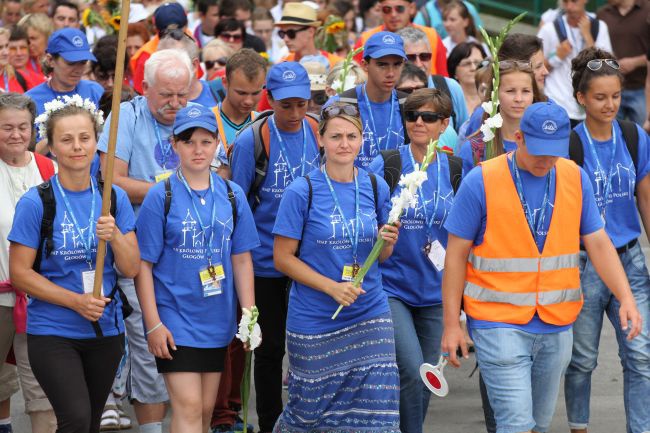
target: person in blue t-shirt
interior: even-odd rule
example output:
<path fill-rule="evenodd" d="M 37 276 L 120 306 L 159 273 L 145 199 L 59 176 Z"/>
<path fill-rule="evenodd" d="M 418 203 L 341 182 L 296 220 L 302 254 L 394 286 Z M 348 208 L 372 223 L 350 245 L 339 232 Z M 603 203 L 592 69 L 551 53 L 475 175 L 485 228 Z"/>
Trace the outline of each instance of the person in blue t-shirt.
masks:
<path fill-rule="evenodd" d="M 464 178 L 445 226 L 449 233 L 443 285 L 443 353 L 455 367 L 460 365 L 456 352 L 460 346 L 463 356 L 467 358 L 467 349 L 458 318 L 462 299 L 467 313 L 478 362 L 491 401 L 498 432 L 548 431 L 556 404 L 560 383 L 571 357 L 572 335 L 571 327 L 582 306 L 582 295 L 578 286 L 579 244 L 581 240 L 598 273 L 606 279 L 607 285 L 621 303 L 619 324 L 630 339 L 640 334 L 642 320 L 615 249 L 604 231 L 587 174 L 572 163 L 560 158 L 567 154 L 570 124 L 566 111 L 552 102 L 534 104 L 527 109 L 515 134 L 517 151 L 500 156 L 473 170 Z"/>
<path fill-rule="evenodd" d="M 492 143 L 493 149 L 492 157 L 497 156 L 515 150 L 516 146 L 514 134 L 519 128 L 519 123 L 526 108 L 536 102 L 544 100 L 538 89 L 530 63 L 508 60 L 499 61 L 500 84 L 499 82 L 498 97 L 499 102 L 498 111 L 502 119 L 502 126 L 494 131 L 495 138 Z M 483 131 L 479 131 L 471 136 L 456 150 L 456 154 L 463 160 L 463 171 L 468 172 L 480 162 L 488 159 L 489 153 L 484 140 L 484 135 Z M 490 78 L 486 94 L 491 95 L 493 86 Z M 489 117 L 489 113 L 484 113 L 482 117 L 483 121 Z"/>
<path fill-rule="evenodd" d="M 572 62 L 574 93 L 578 102 L 585 109 L 586 119 L 575 127 L 583 154 L 582 165 L 594 190 L 599 212 L 605 223 L 605 230 L 618 253 L 646 327 L 650 320 L 650 278 L 638 239 L 641 234 L 639 215 L 644 223 L 650 222 L 650 177 L 650 138 L 636 123 L 616 121 L 616 116 L 620 107 L 623 76 L 613 54 L 593 47 L 581 52 Z M 620 329 L 617 313 L 620 305 L 599 275 L 584 251 L 581 255 L 581 285 L 585 302 L 581 313 L 573 327 L 573 355 L 565 377 L 565 394 L 568 422 L 572 432 L 586 431 L 589 421 L 589 412 L 591 373 L 596 367 L 601 329 L 603 325 L 603 312 L 607 314 L 616 332 L 624 379 L 624 399 L 628 432 L 650 432 L 650 409 L 646 396 L 650 395 L 650 336 L 647 331 L 632 340 L 626 338 L 626 332 Z M 630 154 L 631 143 L 627 143 L 622 131 L 624 127 L 635 130 L 638 137 L 635 157 Z"/>
<path fill-rule="evenodd" d="M 367 41 L 364 47 L 364 57 L 362 66 L 368 76 L 367 82 L 331 98 L 326 105 L 338 101 L 353 104 L 357 106 L 363 126 L 363 145 L 356 162 L 358 167 L 366 168 L 381 150 L 394 149 L 404 144 L 403 117 L 400 98 L 405 98 L 406 94 L 398 93 L 395 89 L 401 73 L 406 57 L 402 38 L 394 33 L 384 31 L 373 34 Z"/>
<path fill-rule="evenodd" d="M 442 10 L 447 2 L 440 0 L 430 0 L 420 8 L 413 22 L 420 25 L 434 28 L 441 38 L 448 37 L 447 32 L 443 24 Z M 470 1 L 464 1 L 463 2 L 472 16 L 475 25 L 478 29 L 483 26 L 482 21 L 476 8 Z"/>
<path fill-rule="evenodd" d="M 46 62 L 51 71 L 49 80 L 29 90 L 25 94 L 35 101 L 37 115 L 44 113 L 46 103 L 63 96 L 71 96 L 77 94 L 83 98 L 92 101 L 97 107 L 105 89 L 96 82 L 81 79 L 85 73 L 88 61 L 98 61 L 91 52 L 85 34 L 78 29 L 72 28 L 64 28 L 53 33 L 48 40 Z M 36 150 L 43 154 L 46 150 L 47 144 L 44 137 L 39 136 Z"/>
<path fill-rule="evenodd" d="M 311 96 L 309 77 L 304 67 L 296 62 L 282 62 L 270 68 L 267 77 L 268 100 L 274 110 L 259 118 L 238 135 L 233 145 L 231 162 L 232 180 L 243 188 L 252 209 L 261 244 L 252 251 L 255 275 L 255 291 L 257 304 L 261 312 L 259 322 L 264 331 L 265 343 L 256 350 L 254 369 L 257 400 L 256 406 L 261 431 L 271 431 L 282 409 L 282 360 L 284 356 L 287 288 L 288 278 L 275 267 L 273 260 L 273 229 L 280 200 L 288 186 L 295 180 L 319 166 L 319 152 L 315 134 L 311 126 L 313 119 L 307 116 L 308 102 Z M 266 172 L 262 174 L 258 172 L 261 157 L 265 163 Z"/>
<path fill-rule="evenodd" d="M 180 159 L 180 167 L 167 179 L 151 188 L 145 197 L 137 221 L 137 235 L 142 253 L 141 267 L 135 284 L 142 310 L 149 350 L 155 356 L 158 370 L 164 376 L 173 411 L 171 424 L 174 430 L 186 432 L 206 432 L 209 428 L 227 348 L 236 333 L 237 304 L 248 309 L 254 305 L 252 249 L 259 245 L 252 215 L 241 187 L 211 172 L 210 165 L 217 146 L 217 124 L 211 109 L 198 105 L 184 107 L 177 114 L 173 129 L 172 144 Z"/>
<path fill-rule="evenodd" d="M 452 207 L 454 194 L 450 179 L 449 155 L 439 152 L 427 169 L 427 178 L 418 193 L 418 203 L 416 207 L 407 209 L 401 220 L 400 241 L 394 248 L 391 256 L 380 265 L 383 287 L 387 294 L 394 325 L 397 361 L 400 371 L 400 430 L 404 433 L 421 433 L 429 401 L 430 393 L 421 382 L 419 368 L 423 362 L 437 364 L 442 330 L 442 319 L 441 288 L 444 252 L 447 242 L 447 233 L 443 226 L 445 220 Z M 414 171 L 416 163 L 420 164 L 426 153 L 430 140 L 437 140 L 449 126 L 452 104 L 448 96 L 435 89 L 420 89 L 413 92 L 405 101 L 406 128 L 411 143 L 399 148 L 400 173 L 387 173 L 385 161 L 396 156 L 377 156 L 368 169 L 380 176 L 398 178 Z M 399 196 L 402 187 L 397 186 L 392 192 L 391 196 Z"/>
<path fill-rule="evenodd" d="M 349 432 L 361 425 L 372 425 L 376 431 L 399 431 L 398 392 L 398 370 L 395 362 L 394 335 L 386 294 L 383 290 L 378 263 L 374 262 L 358 288 L 353 285 L 352 281 L 372 249 L 378 230 L 385 243 L 379 255 L 379 262 L 383 262 L 391 255 L 398 236 L 398 226 L 385 225 L 389 211 L 389 190 L 386 181 L 354 166 L 362 141 L 358 109 L 351 104 L 334 103 L 323 110 L 319 129 L 320 145 L 325 157 L 324 165 L 292 183 L 283 195 L 273 231 L 275 236 L 274 259 L 277 269 L 292 278 L 287 318 L 287 345 L 289 356 L 289 399 L 273 431 L 312 431 Z M 333 321 L 332 316 L 339 305 L 345 306 Z"/>
<path fill-rule="evenodd" d="M 127 197 L 122 189 L 114 187 L 114 215 L 101 216 L 102 193 L 97 182 L 90 174 L 90 165 L 96 150 L 97 134 L 101 125 L 101 113 L 81 107 L 90 101 L 65 97 L 59 108 L 50 111 L 43 123 L 51 152 L 57 156 L 58 172 L 49 182 L 30 189 L 18 202 L 13 226 L 8 238 L 10 242 L 10 278 L 13 285 L 30 296 L 27 312 L 27 337 L 29 360 L 34 374 L 52 405 L 60 431 L 99 431 L 101 415 L 123 352 L 124 330 L 121 299 L 116 290 L 117 272 L 130 277 L 135 276 L 139 268 L 140 255 L 134 231 L 135 218 Z M 93 297 L 96 257 L 99 239 L 107 242 L 101 294 L 98 298 Z M 46 220 L 53 213 L 54 217 L 48 227 Z"/>

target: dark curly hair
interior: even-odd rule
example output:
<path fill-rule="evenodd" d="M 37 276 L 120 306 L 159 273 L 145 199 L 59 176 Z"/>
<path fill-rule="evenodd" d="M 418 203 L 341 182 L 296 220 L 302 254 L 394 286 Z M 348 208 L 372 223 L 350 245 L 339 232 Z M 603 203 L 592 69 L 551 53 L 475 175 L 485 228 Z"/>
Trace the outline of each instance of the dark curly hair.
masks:
<path fill-rule="evenodd" d="M 602 60 L 609 59 L 616 60 L 615 56 L 607 51 L 594 47 L 583 49 L 571 62 L 572 68 L 572 77 L 573 95 L 577 100 L 577 93 L 586 93 L 589 88 L 590 83 L 592 79 L 604 76 L 614 76 L 618 77 L 622 86 L 624 79 L 623 75 L 619 69 L 615 69 L 604 63 L 599 70 L 593 71 L 586 66 L 591 60 Z"/>

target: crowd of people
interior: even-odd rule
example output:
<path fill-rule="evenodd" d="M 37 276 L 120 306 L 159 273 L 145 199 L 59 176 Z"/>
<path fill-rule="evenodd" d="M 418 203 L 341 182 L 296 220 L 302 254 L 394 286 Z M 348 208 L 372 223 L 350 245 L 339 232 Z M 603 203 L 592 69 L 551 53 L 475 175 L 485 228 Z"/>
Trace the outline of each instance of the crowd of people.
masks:
<path fill-rule="evenodd" d="M 420 377 L 420 365 L 442 359 L 456 367 L 474 351 L 479 370 L 477 385 L 488 433 L 549 432 L 562 382 L 570 433 L 590 432 L 590 395 L 605 313 L 615 329 L 622 380 L 627 433 L 650 433 L 650 278 L 639 238 L 650 231 L 650 0 L 610 0 L 596 11 L 587 11 L 587 0 L 563 0 L 541 16 L 537 35 L 509 32 L 496 51 L 482 33 L 483 23 L 472 0 L 210 0 L 133 3 L 127 21 L 114 0 L 3 0 L 0 21 L 0 359 L 0 433 L 12 433 L 10 397 L 21 389 L 33 433 L 90 433 L 138 428 L 140 433 L 160 433 L 169 408 L 171 433 L 237 432 L 422 433 L 431 395 Z M 235 336 L 243 309 L 258 308 L 263 343 L 254 350 L 252 370 L 258 425 L 243 426 L 241 385 L 248 346 Z M 404 179 L 425 172 L 403 214 L 395 217 L 393 207 L 410 187 Z M 127 26 L 125 71 L 116 71 L 119 26 Z M 118 122 L 114 157 L 109 151 L 109 125 Z M 107 176 L 112 179 L 110 205 L 101 198 Z M 114 96 L 120 99 L 119 116 L 110 112 Z M 102 274 L 96 273 L 97 255 L 105 255 Z M 115 77 L 124 75 L 120 93 L 114 95 Z M 92 294 L 97 277 L 102 280 L 100 297 Z M 443 420 L 436 420 L 435 431 L 447 431 Z"/>

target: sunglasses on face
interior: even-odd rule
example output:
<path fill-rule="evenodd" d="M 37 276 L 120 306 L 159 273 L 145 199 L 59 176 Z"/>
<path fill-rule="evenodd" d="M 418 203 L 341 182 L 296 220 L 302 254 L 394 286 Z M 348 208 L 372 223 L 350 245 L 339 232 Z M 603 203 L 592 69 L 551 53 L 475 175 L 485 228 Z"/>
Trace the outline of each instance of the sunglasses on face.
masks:
<path fill-rule="evenodd" d="M 10 47 L 9 50 L 10 53 L 14 54 L 18 52 L 28 52 L 28 47 L 25 47 L 21 46 L 19 47 Z"/>
<path fill-rule="evenodd" d="M 587 67 L 592 71 L 597 71 L 601 69 L 604 64 L 615 70 L 620 70 L 620 65 L 616 60 L 612 59 L 595 59 L 587 62 Z"/>
<path fill-rule="evenodd" d="M 431 60 L 432 58 L 432 53 L 417 53 L 413 54 L 407 54 L 406 56 L 409 62 L 414 62 L 418 59 L 422 62 L 426 62 Z"/>
<path fill-rule="evenodd" d="M 225 57 L 221 57 L 215 60 L 204 60 L 204 63 L 207 70 L 211 69 L 218 65 L 218 66 L 223 67 L 225 67 L 227 62 L 227 58 Z"/>
<path fill-rule="evenodd" d="M 417 87 L 405 87 L 397 88 L 396 90 L 409 94 L 413 93 L 413 91 L 424 88 L 424 86 L 419 86 Z"/>
<path fill-rule="evenodd" d="M 278 36 L 283 40 L 285 36 L 289 38 L 290 39 L 295 39 L 297 34 L 300 32 L 307 30 L 310 26 L 304 26 L 304 27 L 297 29 L 279 30 L 278 32 Z"/>
<path fill-rule="evenodd" d="M 324 90 L 319 90 L 321 91 L 315 91 L 311 92 L 311 100 L 312 100 L 314 104 L 321 106 L 325 104 L 329 98 Z"/>
<path fill-rule="evenodd" d="M 436 121 L 444 119 L 444 116 L 440 113 L 428 111 L 405 111 L 405 120 L 408 122 L 416 122 L 420 117 L 424 123 L 435 123 Z"/>
<path fill-rule="evenodd" d="M 242 34 L 228 33 L 220 33 L 219 38 L 226 42 L 240 42 L 244 39 Z"/>
<path fill-rule="evenodd" d="M 322 110 L 322 115 L 323 119 L 329 119 L 337 116 L 343 114 L 350 116 L 355 117 L 359 116 L 358 108 L 354 105 L 346 104 L 335 104 L 327 107 Z"/>
<path fill-rule="evenodd" d="M 386 5 L 381 8 L 383 14 L 387 14 L 387 15 L 392 13 L 393 9 L 399 14 L 403 14 L 406 10 L 406 6 L 402 5 L 394 6 L 390 6 Z"/>

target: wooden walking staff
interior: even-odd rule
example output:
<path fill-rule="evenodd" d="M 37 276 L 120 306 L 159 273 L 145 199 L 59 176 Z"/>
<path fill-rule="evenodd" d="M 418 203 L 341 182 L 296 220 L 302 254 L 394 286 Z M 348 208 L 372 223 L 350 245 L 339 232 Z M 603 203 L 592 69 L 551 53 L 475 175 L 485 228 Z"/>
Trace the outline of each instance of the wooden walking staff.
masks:
<path fill-rule="evenodd" d="M 113 172 L 121 98 L 124 71 L 125 66 L 126 43 L 130 5 L 130 0 L 122 0 L 120 20 L 120 26 L 118 36 L 118 44 L 112 100 L 111 115 L 111 119 L 106 160 L 106 166 L 103 191 L 102 196 L 102 203 L 101 216 L 107 216 L 110 211 L 110 205 L 113 176 Z M 103 272 L 106 248 L 106 242 L 100 239 L 97 246 L 95 279 L 93 289 L 93 296 L 98 299 L 102 296 L 101 290 L 103 282 Z"/>

